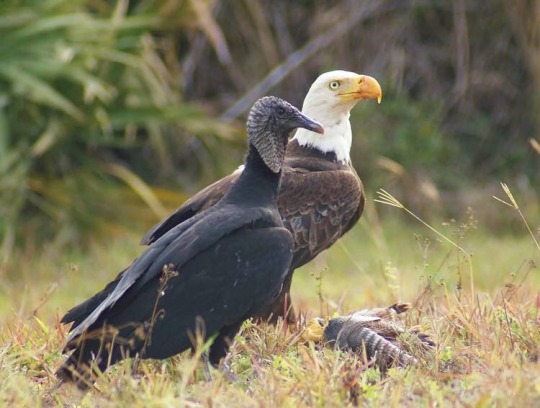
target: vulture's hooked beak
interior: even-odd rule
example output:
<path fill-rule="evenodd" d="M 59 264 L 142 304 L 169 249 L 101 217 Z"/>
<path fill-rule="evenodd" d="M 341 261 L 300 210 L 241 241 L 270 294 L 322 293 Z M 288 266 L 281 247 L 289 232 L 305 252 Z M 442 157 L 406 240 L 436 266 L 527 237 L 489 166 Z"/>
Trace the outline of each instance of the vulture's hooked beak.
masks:
<path fill-rule="evenodd" d="M 377 80 L 372 77 L 365 75 L 359 75 L 357 79 L 353 80 L 347 84 L 347 87 L 340 92 L 340 96 L 341 96 L 346 100 L 356 100 L 373 99 L 377 99 L 378 103 L 381 103 L 382 97 L 382 90 L 380 85 Z"/>
<path fill-rule="evenodd" d="M 301 127 L 316 133 L 323 134 L 324 134 L 324 129 L 322 125 L 316 121 L 301 113 L 300 114 L 300 122 L 299 127 Z"/>

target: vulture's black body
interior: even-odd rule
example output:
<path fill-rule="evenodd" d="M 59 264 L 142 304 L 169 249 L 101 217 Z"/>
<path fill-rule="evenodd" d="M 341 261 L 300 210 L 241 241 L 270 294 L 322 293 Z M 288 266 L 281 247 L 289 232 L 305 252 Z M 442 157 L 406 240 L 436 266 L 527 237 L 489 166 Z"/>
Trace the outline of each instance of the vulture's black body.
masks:
<path fill-rule="evenodd" d="M 293 240 L 290 233 L 284 228 L 276 204 L 281 169 L 288 133 L 299 126 L 322 132 L 320 125 L 311 121 L 290 105 L 276 98 L 268 97 L 258 102 L 252 110 L 248 124 L 250 143 L 245 170 L 219 204 L 176 225 L 163 234 L 113 282 L 92 298 L 69 311 L 62 320 L 63 324 L 73 322 L 66 350 L 74 350 L 57 374 L 64 379 L 88 378 L 87 367 L 93 360 L 101 370 L 123 358 L 137 354 L 143 358 L 165 358 L 192 347 L 198 323 L 203 322 L 204 338 L 217 335 L 210 349 L 210 361 L 215 364 L 226 354 L 229 340 L 234 338 L 244 320 L 257 314 L 277 297 L 292 259 Z M 270 124 L 256 122 L 266 118 Z M 263 113 L 256 110 L 262 104 L 264 108 Z M 271 142 L 258 135 L 252 136 L 258 132 Z"/>

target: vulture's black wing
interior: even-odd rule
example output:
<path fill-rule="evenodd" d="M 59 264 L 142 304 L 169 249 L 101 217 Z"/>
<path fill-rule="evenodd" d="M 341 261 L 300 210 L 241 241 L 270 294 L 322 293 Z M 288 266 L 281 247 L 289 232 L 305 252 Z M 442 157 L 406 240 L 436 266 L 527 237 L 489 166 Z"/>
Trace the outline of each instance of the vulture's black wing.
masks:
<path fill-rule="evenodd" d="M 98 306 L 83 320 L 72 327 L 68 341 L 70 343 L 98 320 L 102 313 L 111 308 L 124 294 L 129 289 L 140 287 L 161 274 L 165 265 L 173 264 L 175 270 L 181 270 L 182 265 L 199 253 L 214 244 L 223 237 L 249 224 L 254 220 L 263 220 L 271 218 L 273 214 L 268 210 L 260 208 L 242 211 L 234 211 L 225 206 L 204 213 L 176 226 L 143 252 L 121 276 L 114 288 Z M 132 295 L 137 291 L 131 290 Z"/>
<path fill-rule="evenodd" d="M 71 330 L 75 328 L 93 312 L 114 290 L 123 277 L 126 272 L 131 270 L 137 260 L 135 260 L 133 264 L 119 273 L 115 279 L 109 283 L 107 285 L 104 289 L 97 293 L 89 299 L 71 309 L 65 314 L 61 320 L 61 323 L 67 324 L 73 322 Z M 195 217 L 190 216 L 185 219 L 190 221 L 185 223 L 180 227 L 181 221 L 171 226 L 160 235 L 163 235 L 171 230 L 172 228 L 177 227 L 176 232 L 177 235 L 190 228 L 201 216 Z"/>

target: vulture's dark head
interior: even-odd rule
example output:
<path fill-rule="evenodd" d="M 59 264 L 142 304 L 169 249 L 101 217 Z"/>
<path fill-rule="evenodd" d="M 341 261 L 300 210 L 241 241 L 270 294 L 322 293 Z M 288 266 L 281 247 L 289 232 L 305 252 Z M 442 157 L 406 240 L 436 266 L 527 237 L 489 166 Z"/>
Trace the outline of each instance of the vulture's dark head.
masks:
<path fill-rule="evenodd" d="M 324 129 L 320 124 L 304 115 L 296 108 L 287 102 L 279 98 L 271 96 L 267 96 L 260 99 L 255 103 L 250 111 L 247 122 L 248 141 L 257 151 L 267 166 L 272 172 L 277 173 L 281 170 L 285 154 L 289 133 L 293 130 L 300 127 L 317 133 L 324 134 Z"/>

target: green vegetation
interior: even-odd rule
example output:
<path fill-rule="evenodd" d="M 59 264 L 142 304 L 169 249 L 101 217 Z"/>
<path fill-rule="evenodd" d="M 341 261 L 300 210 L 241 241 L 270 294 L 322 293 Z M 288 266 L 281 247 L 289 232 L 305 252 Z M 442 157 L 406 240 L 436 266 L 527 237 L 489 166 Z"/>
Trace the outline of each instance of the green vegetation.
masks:
<path fill-rule="evenodd" d="M 4 238 L 4 255 L 8 254 L 16 239 L 32 236 L 38 241 L 55 238 L 63 244 L 79 239 L 81 235 L 102 228 L 101 219 L 106 218 L 109 222 L 124 211 L 113 210 L 127 201 L 137 201 L 136 195 L 127 196 L 118 180 L 127 185 L 161 217 L 165 214 L 162 206 L 127 163 L 138 163 L 137 170 L 152 174 L 172 174 L 177 158 L 176 151 L 184 149 L 189 135 L 194 133 L 229 138 L 234 135 L 232 128 L 207 116 L 200 108 L 183 100 L 174 46 L 153 37 L 150 32 L 160 27 L 159 9 L 150 10 L 141 3 L 128 11 L 128 2 L 120 1 L 110 6 L 97 1 L 20 1 L 9 0 L 1 3 L 0 32 L 0 124 L 0 233 Z"/>

